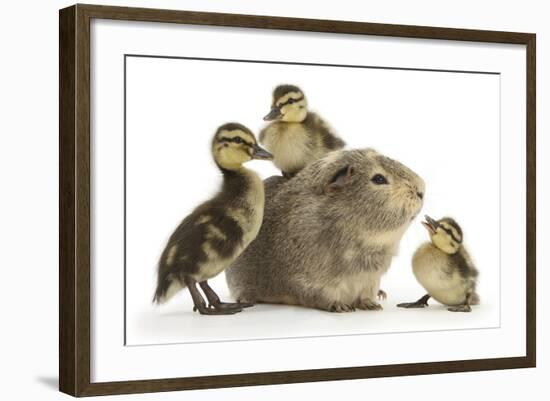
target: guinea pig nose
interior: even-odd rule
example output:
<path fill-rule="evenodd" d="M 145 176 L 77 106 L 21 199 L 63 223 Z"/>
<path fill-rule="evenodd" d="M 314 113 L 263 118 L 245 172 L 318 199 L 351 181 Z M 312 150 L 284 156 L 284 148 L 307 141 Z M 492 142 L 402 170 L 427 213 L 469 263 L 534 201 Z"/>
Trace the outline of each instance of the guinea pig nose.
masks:
<path fill-rule="evenodd" d="M 419 198 L 422 199 L 423 199 L 424 195 L 423 192 L 418 192 L 416 193 Z"/>

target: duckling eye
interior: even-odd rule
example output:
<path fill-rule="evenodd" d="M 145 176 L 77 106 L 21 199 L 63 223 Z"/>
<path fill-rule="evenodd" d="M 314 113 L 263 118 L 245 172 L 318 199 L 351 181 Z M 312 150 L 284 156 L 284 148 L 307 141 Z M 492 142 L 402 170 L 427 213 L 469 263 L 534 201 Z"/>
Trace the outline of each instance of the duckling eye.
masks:
<path fill-rule="evenodd" d="M 238 137 L 237 137 L 233 139 L 235 143 L 239 144 L 243 143 L 243 142 L 242 138 Z"/>
<path fill-rule="evenodd" d="M 387 178 L 380 174 L 377 174 L 372 177 L 371 181 L 377 185 L 381 185 L 388 184 Z"/>
<path fill-rule="evenodd" d="M 291 98 L 287 101 L 288 104 L 292 104 L 296 101 L 295 100 Z"/>

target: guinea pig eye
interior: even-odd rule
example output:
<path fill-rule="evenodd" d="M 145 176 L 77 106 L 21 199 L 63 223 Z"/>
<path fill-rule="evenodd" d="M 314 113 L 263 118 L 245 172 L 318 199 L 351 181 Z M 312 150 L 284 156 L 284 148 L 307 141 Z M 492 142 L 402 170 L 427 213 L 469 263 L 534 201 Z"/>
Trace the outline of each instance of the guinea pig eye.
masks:
<path fill-rule="evenodd" d="M 389 184 L 386 178 L 382 175 L 381 174 L 377 174 L 373 176 L 371 180 L 374 184 L 379 185 Z"/>

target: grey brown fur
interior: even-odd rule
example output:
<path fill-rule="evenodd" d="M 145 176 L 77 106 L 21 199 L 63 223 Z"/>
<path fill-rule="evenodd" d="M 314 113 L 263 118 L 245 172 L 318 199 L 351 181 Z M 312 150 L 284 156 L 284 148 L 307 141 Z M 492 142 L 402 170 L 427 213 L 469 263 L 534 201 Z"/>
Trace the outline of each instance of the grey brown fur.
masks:
<path fill-rule="evenodd" d="M 381 277 L 388 269 L 402 235 L 421 208 L 424 185 L 422 179 L 405 166 L 372 150 L 336 151 L 312 163 L 290 180 L 279 177 L 271 177 L 265 181 L 266 203 L 262 227 L 256 239 L 225 272 L 230 291 L 236 299 L 247 302 L 286 303 L 339 312 L 361 309 L 381 309 L 376 300 Z M 386 185 L 377 185 L 370 180 L 377 174 L 383 174 L 390 182 Z"/>

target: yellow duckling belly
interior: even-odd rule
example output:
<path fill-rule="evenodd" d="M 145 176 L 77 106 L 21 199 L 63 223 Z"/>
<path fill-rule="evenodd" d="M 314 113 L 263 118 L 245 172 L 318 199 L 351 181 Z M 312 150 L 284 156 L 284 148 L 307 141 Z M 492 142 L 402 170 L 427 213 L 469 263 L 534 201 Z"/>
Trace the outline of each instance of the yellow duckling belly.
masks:
<path fill-rule="evenodd" d="M 274 156 L 273 162 L 276 166 L 283 171 L 288 172 L 295 172 L 300 170 L 311 161 L 315 159 L 311 153 L 310 144 L 310 140 L 306 131 L 302 124 L 296 123 L 287 123 L 282 127 L 278 127 L 278 132 L 273 133 L 265 138 L 264 145 Z"/>
<path fill-rule="evenodd" d="M 413 271 L 417 280 L 425 289 L 432 298 L 441 303 L 447 305 L 459 305 L 464 303 L 466 299 L 465 288 L 463 280 L 458 271 L 454 271 L 448 264 L 448 256 L 442 252 L 436 249 L 430 244 L 426 244 L 417 251 L 413 258 Z"/>

